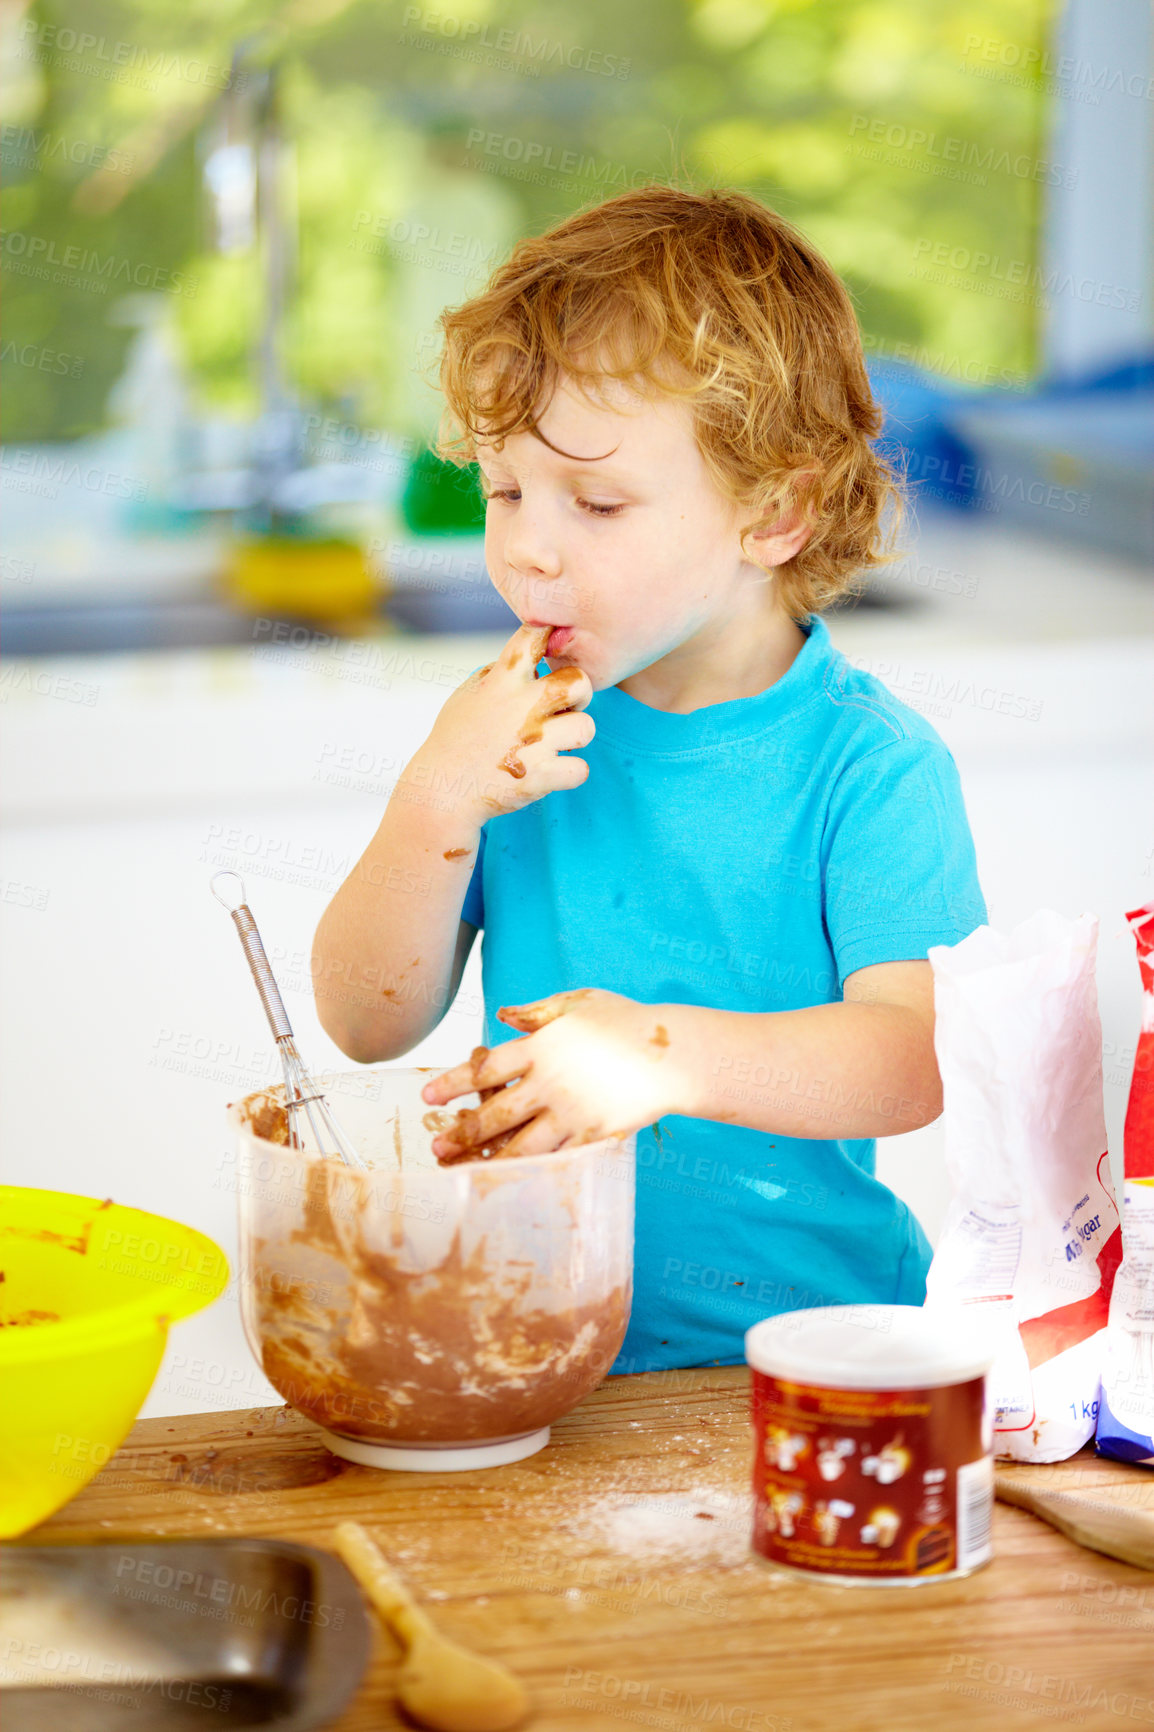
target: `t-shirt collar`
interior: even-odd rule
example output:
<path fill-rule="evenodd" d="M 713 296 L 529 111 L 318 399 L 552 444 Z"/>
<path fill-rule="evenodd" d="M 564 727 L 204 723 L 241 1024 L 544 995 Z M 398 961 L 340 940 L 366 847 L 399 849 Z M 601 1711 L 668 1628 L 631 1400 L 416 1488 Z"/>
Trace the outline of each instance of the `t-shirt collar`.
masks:
<path fill-rule="evenodd" d="M 836 654 L 822 617 L 812 614 L 798 623 L 807 640 L 783 676 L 759 694 L 704 706 L 684 714 L 661 710 L 642 703 L 616 686 L 595 693 L 589 707 L 600 736 L 650 750 L 678 752 L 756 735 L 811 702 L 821 688 L 828 665 Z"/>

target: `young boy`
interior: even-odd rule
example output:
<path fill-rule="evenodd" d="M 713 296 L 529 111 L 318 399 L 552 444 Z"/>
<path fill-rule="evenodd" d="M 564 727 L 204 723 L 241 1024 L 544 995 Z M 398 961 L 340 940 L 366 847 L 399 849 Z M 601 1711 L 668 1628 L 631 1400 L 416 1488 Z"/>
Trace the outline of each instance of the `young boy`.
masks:
<path fill-rule="evenodd" d="M 445 1154 L 512 1132 L 506 1153 L 532 1153 L 637 1132 L 635 1300 L 616 1372 L 742 1361 L 743 1330 L 767 1314 L 829 1302 L 922 1302 L 930 1248 L 916 1218 L 874 1175 L 875 1139 L 930 1123 L 941 1111 L 928 946 L 957 944 L 987 918 L 955 764 L 933 727 L 835 651 L 819 612 L 877 562 L 893 481 L 869 441 L 880 429 L 850 299 L 831 269 L 795 230 L 749 196 L 651 186 L 615 198 L 519 245 L 480 296 L 443 316 L 442 386 L 458 430 L 441 455 L 479 463 L 487 502 L 486 559 L 491 580 L 523 621 L 495 661 L 454 691 L 396 788 L 378 832 L 318 926 L 314 964 L 321 1021 L 343 1051 L 361 1062 L 399 1059 L 431 1030 L 456 992 L 475 932 L 484 929 L 485 1062 L 463 1063 L 426 1086 L 429 1103 L 508 1083 L 433 1146 Z M 340 998 L 323 983 L 351 973 L 388 987 Z M 431 885 L 423 898 L 398 889 L 416 875 Z"/>

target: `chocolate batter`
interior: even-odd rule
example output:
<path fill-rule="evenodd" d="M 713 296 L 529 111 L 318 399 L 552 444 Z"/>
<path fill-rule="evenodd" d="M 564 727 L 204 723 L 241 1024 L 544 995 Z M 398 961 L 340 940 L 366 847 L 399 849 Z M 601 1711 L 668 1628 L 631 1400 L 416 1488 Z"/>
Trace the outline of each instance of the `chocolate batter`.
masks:
<path fill-rule="evenodd" d="M 290 1144 L 289 1119 L 283 1100 L 277 1102 L 268 1091 L 246 1097 L 247 1114 L 253 1134 L 264 1140 L 283 1146 Z"/>
<path fill-rule="evenodd" d="M 249 1236 L 244 1244 L 246 1309 L 267 1377 L 292 1406 L 326 1428 L 378 1442 L 445 1444 L 492 1441 L 534 1430 L 567 1412 L 605 1377 L 624 1339 L 632 1298 L 629 1278 L 582 1305 L 568 1303 L 565 1281 L 544 1288 L 554 1305 L 543 1303 L 542 1272 L 531 1263 L 493 1262 L 481 1237 L 466 1251 L 458 1228 L 440 1262 L 420 1274 L 402 1265 L 406 1224 L 397 1213 L 390 1244 L 356 1205 L 373 1206 L 373 1189 L 363 1176 L 323 1158 L 300 1156 L 305 1165 L 299 1202 L 275 1205 L 263 1238 Z M 278 1143 L 288 1138 L 285 1109 L 266 1090 L 249 1098 L 250 1121 L 256 1133 Z M 489 1051 L 482 1046 L 472 1053 L 475 1070 Z M 480 1173 L 469 1185 L 489 1187 Z"/>
<path fill-rule="evenodd" d="M 351 1312 L 338 1313 L 331 1330 L 292 1328 L 293 1296 L 265 1287 L 258 1294 L 263 1370 L 289 1404 L 327 1428 L 375 1441 L 453 1443 L 498 1439 L 537 1429 L 571 1409 L 605 1377 L 624 1337 L 632 1294 L 622 1285 L 596 1303 L 555 1312 L 525 1308 L 522 1295 L 531 1275 L 498 1291 L 481 1245 L 465 1260 L 458 1234 L 443 1265 L 422 1278 L 406 1274 L 384 1257 L 370 1257 L 357 1285 Z"/>

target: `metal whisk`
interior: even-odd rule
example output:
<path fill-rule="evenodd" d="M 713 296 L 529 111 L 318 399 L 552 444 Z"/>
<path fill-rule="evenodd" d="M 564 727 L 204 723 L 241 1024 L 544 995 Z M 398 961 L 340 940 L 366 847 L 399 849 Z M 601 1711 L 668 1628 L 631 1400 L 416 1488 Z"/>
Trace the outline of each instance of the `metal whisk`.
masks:
<path fill-rule="evenodd" d="M 243 880 L 233 871 L 218 871 L 210 881 L 213 894 L 232 916 L 281 1057 L 290 1145 L 300 1150 L 306 1147 L 297 1126 L 297 1112 L 304 1111 L 315 1151 L 326 1156 L 337 1155 L 348 1165 L 367 1170 L 368 1164 L 357 1153 L 304 1064 L 295 1045 L 292 1029 L 253 916 L 247 902 Z M 217 886 L 228 880 L 236 888 L 224 894 Z"/>

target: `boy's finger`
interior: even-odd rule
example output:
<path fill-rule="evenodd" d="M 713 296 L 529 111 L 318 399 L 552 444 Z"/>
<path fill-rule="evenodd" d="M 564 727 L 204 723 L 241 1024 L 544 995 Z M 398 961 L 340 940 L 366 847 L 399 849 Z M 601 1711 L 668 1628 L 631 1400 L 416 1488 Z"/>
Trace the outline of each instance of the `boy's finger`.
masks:
<path fill-rule="evenodd" d="M 501 1085 L 527 1073 L 531 1065 L 523 1050 L 524 1041 L 510 1041 L 492 1049 L 480 1060 L 477 1053 L 485 1053 L 483 1048 L 475 1049 L 469 1060 L 430 1080 L 421 1090 L 422 1099 L 431 1104 L 442 1104 L 463 1093 Z"/>
<path fill-rule="evenodd" d="M 437 1142 L 457 1147 L 483 1146 L 501 1133 L 519 1125 L 539 1109 L 539 1104 L 522 1088 L 504 1090 L 480 1107 L 463 1109 L 457 1113 L 456 1121 L 441 1133 Z"/>
<path fill-rule="evenodd" d="M 511 1157 L 554 1152 L 564 1144 L 558 1121 L 550 1111 L 545 1110 L 529 1120 L 509 1141 L 501 1151 L 502 1156 Z"/>
<path fill-rule="evenodd" d="M 443 1104 L 460 1094 L 473 1091 L 472 1070 L 471 1065 L 464 1064 L 453 1068 L 432 1079 L 422 1087 L 421 1097 L 426 1103 L 438 1105 Z"/>
<path fill-rule="evenodd" d="M 570 1007 L 568 994 L 557 994 L 525 1006 L 512 1006 L 500 1007 L 497 1012 L 497 1018 L 507 1025 L 531 1032 L 541 1028 L 561 1015 Z"/>
<path fill-rule="evenodd" d="M 584 710 L 593 696 L 592 684 L 584 670 L 574 666 L 555 670 L 539 682 L 541 688 L 534 710 L 534 718 L 541 719 L 561 712 Z"/>
<path fill-rule="evenodd" d="M 513 633 L 500 652 L 497 665 L 509 672 L 525 669 L 530 679 L 535 679 L 535 668 L 544 655 L 552 627 L 523 624 Z"/>

